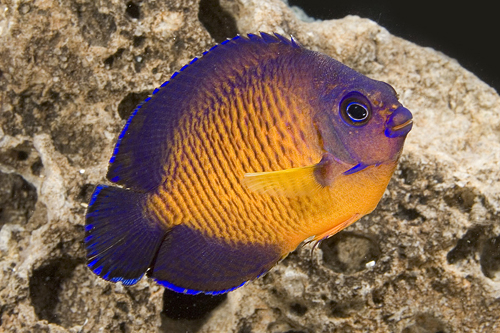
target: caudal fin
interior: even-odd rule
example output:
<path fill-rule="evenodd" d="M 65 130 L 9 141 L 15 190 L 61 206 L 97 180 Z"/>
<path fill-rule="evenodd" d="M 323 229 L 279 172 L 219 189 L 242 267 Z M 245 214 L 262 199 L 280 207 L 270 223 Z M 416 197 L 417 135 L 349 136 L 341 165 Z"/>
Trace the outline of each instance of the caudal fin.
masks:
<path fill-rule="evenodd" d="M 106 280 L 113 282 L 121 282 L 126 285 L 131 285 L 137 283 L 151 265 L 167 231 L 166 227 L 159 221 L 144 212 L 144 203 L 147 195 L 125 189 L 111 186 L 99 185 L 94 192 L 87 211 L 85 232 L 86 230 L 85 244 L 87 252 L 87 259 L 88 267 L 96 274 Z"/>

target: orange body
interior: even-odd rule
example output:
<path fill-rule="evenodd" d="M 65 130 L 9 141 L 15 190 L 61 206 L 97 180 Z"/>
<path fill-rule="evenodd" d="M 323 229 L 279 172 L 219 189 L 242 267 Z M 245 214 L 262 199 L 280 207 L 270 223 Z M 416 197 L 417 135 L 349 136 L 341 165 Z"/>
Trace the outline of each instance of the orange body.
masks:
<path fill-rule="evenodd" d="M 275 171 L 311 165 L 319 162 L 324 151 L 311 118 L 313 112 L 297 91 L 284 91 L 278 82 L 251 82 L 243 90 L 221 95 L 226 96 L 210 113 L 204 111 L 214 96 L 198 96 L 194 101 L 205 101 L 205 105 L 193 105 L 193 116 L 184 118 L 177 130 L 173 150 L 177 152 L 166 165 L 169 176 L 157 191 L 150 194 L 147 205 L 148 210 L 169 227 L 180 224 L 185 224 L 204 233 L 210 237 L 221 238 L 228 242 L 256 243 L 261 244 L 272 243 L 281 247 L 283 256 L 293 250 L 308 237 L 322 234 L 346 221 L 353 222 L 372 211 L 379 201 L 397 164 L 393 161 L 346 176 L 341 176 L 331 185 L 309 194 L 288 197 L 276 195 L 253 193 L 242 184 L 243 175 L 250 172 Z"/>

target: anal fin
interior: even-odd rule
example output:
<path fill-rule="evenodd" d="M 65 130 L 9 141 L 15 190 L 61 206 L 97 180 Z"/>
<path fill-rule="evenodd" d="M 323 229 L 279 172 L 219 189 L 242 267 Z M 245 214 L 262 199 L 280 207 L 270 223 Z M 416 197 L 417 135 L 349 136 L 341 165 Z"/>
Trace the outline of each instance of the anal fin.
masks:
<path fill-rule="evenodd" d="M 278 246 L 247 243 L 232 243 L 216 238 L 210 237 L 185 225 L 177 225 L 170 230 L 162 244 L 149 275 L 162 285 L 174 291 L 189 294 L 221 294 L 235 289 L 265 273 L 281 259 L 282 254 Z"/>

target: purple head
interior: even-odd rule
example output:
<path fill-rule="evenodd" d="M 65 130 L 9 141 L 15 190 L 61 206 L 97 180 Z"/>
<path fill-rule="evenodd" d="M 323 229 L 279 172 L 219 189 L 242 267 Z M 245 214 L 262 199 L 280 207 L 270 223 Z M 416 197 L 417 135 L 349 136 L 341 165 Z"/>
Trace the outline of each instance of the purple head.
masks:
<path fill-rule="evenodd" d="M 325 57 L 320 64 L 323 68 L 318 81 L 320 86 L 321 94 L 317 108 L 318 112 L 314 116 L 314 121 L 318 129 L 324 149 L 332 154 L 339 160 L 345 163 L 355 165 L 351 172 L 360 170 L 371 165 L 378 165 L 385 162 L 396 161 L 401 153 L 406 136 L 412 127 L 412 115 L 410 111 L 402 106 L 398 100 L 396 92 L 389 84 L 371 79 L 353 70 L 330 58 Z"/>

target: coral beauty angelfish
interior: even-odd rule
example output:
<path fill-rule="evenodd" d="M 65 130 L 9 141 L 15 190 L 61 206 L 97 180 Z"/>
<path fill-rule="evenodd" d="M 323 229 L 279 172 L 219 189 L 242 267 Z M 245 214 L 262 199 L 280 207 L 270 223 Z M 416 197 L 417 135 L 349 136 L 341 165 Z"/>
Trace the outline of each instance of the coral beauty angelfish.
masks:
<path fill-rule="evenodd" d="M 311 51 L 280 35 L 262 33 L 258 35 L 239 36 L 215 46 L 177 72 L 134 111 L 120 135 L 111 159 L 107 175 L 108 180 L 121 186 L 98 185 L 87 208 L 85 241 L 89 269 L 105 280 L 131 285 L 137 283 L 145 273 L 158 283 L 177 292 L 217 294 L 233 290 L 263 274 L 307 238 L 322 240 L 341 230 L 370 212 L 376 207 L 394 171 L 406 137 L 412 126 L 412 113 L 399 103 L 394 89 L 388 84 L 368 78 L 324 54 Z"/>

